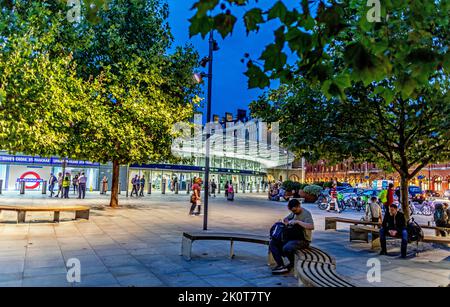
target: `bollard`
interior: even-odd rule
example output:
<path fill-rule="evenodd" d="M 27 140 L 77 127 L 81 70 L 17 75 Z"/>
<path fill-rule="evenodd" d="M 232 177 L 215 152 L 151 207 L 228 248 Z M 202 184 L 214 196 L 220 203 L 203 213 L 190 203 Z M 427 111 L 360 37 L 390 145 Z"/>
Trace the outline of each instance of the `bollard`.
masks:
<path fill-rule="evenodd" d="M 147 194 L 151 194 L 152 192 L 152 183 L 149 179 L 149 184 Z"/>
<path fill-rule="evenodd" d="M 175 183 L 175 194 L 178 194 L 179 190 L 179 183 L 177 183 L 179 182 Z"/>
<path fill-rule="evenodd" d="M 0 178 L 0 196 L 2 194 L 3 182 L 2 178 L 1 180 Z"/>
<path fill-rule="evenodd" d="M 166 179 L 163 179 L 162 181 L 161 190 L 161 194 L 165 194 L 166 188 Z"/>
<path fill-rule="evenodd" d="M 42 194 L 44 194 L 44 196 L 47 192 L 47 181 L 42 181 Z"/>
<path fill-rule="evenodd" d="M 20 194 L 25 194 L 25 181 L 21 181 L 20 184 Z"/>

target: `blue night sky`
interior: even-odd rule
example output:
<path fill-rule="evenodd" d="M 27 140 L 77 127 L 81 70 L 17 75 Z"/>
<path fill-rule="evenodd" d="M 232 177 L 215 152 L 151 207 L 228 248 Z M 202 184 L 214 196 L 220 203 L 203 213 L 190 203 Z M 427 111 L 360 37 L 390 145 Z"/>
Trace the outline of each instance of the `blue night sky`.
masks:
<path fill-rule="evenodd" d="M 258 58 L 263 50 L 264 46 L 271 42 L 275 25 L 269 25 L 264 27 L 257 33 L 251 33 L 248 37 L 245 31 L 241 16 L 238 16 L 237 26 L 234 31 L 232 36 L 223 40 L 218 33 L 215 33 L 215 38 L 220 46 L 220 50 L 214 53 L 213 72 L 212 114 L 218 114 L 222 117 L 226 111 L 235 114 L 238 108 L 248 109 L 248 104 L 263 92 L 257 89 L 248 90 L 247 85 L 247 77 L 243 74 L 246 70 L 246 65 L 240 62 L 246 52 L 250 54 L 252 58 Z M 200 35 L 190 39 L 188 31 L 189 27 L 189 23 L 188 19 L 192 17 L 195 12 L 190 10 L 195 1 L 193 0 L 167 0 L 170 7 L 169 23 L 175 38 L 175 45 L 184 45 L 189 42 L 197 49 L 201 57 L 208 55 L 208 42 L 206 37 L 204 41 Z M 243 9 L 232 11 L 238 14 L 242 14 L 246 11 Z M 204 96 L 206 99 L 206 86 L 204 86 Z M 206 107 L 202 109 L 206 115 Z"/>

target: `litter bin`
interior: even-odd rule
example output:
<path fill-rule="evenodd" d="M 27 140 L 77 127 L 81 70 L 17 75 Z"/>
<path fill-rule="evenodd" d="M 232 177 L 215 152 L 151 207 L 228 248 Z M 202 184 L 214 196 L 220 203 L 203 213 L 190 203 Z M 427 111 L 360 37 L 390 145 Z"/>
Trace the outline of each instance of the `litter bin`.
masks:
<path fill-rule="evenodd" d="M 166 179 L 163 179 L 162 182 L 161 189 L 161 193 L 164 194 L 165 194 L 166 188 Z"/>
<path fill-rule="evenodd" d="M 44 196 L 47 192 L 47 181 L 42 181 L 42 194 L 44 194 Z"/>
<path fill-rule="evenodd" d="M 20 194 L 25 194 L 25 181 L 20 181 Z"/>

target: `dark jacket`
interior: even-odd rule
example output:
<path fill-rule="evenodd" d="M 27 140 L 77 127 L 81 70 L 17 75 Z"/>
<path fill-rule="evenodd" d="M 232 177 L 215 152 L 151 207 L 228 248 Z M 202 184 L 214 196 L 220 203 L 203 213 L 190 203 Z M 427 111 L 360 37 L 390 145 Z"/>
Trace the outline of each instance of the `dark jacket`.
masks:
<path fill-rule="evenodd" d="M 397 232 L 400 232 L 406 228 L 406 221 L 403 213 L 398 211 L 395 217 L 390 215 L 388 211 L 384 217 L 382 224 L 382 226 L 385 230 L 389 231 L 390 230 L 397 230 Z"/>

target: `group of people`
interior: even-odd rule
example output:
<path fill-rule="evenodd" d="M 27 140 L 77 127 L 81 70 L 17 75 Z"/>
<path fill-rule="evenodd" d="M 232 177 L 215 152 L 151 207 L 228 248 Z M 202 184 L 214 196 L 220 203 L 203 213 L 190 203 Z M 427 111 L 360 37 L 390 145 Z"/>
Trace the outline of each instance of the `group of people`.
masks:
<path fill-rule="evenodd" d="M 285 189 L 280 181 L 276 182 L 270 183 L 268 195 L 269 200 L 276 201 L 285 200 L 283 201 L 288 201 L 292 198 L 300 198 L 300 195 L 298 190 L 294 190 L 290 191 L 290 193 Z"/>
<path fill-rule="evenodd" d="M 72 184 L 74 194 L 78 193 L 78 199 L 84 199 L 86 194 L 86 188 L 87 178 L 84 172 L 80 172 L 82 173 L 75 175 L 71 180 L 71 176 L 68 172 L 63 175 L 63 173 L 58 173 L 58 179 L 52 172 L 48 181 L 48 188 L 50 193 L 49 197 L 53 197 L 55 193 L 54 190 L 56 185 L 58 186 L 58 190 L 55 197 L 69 198 L 69 191 Z"/>
<path fill-rule="evenodd" d="M 227 181 L 225 184 L 225 197 L 226 197 L 228 201 L 234 201 L 234 194 L 235 194 L 233 185 L 232 181 Z"/>
<path fill-rule="evenodd" d="M 146 181 L 144 176 L 139 177 L 138 175 L 134 175 L 136 176 L 132 178 L 131 182 L 132 186 L 131 196 L 132 198 L 134 194 L 137 197 L 143 197 L 144 195 L 144 191 L 145 183 Z"/>

